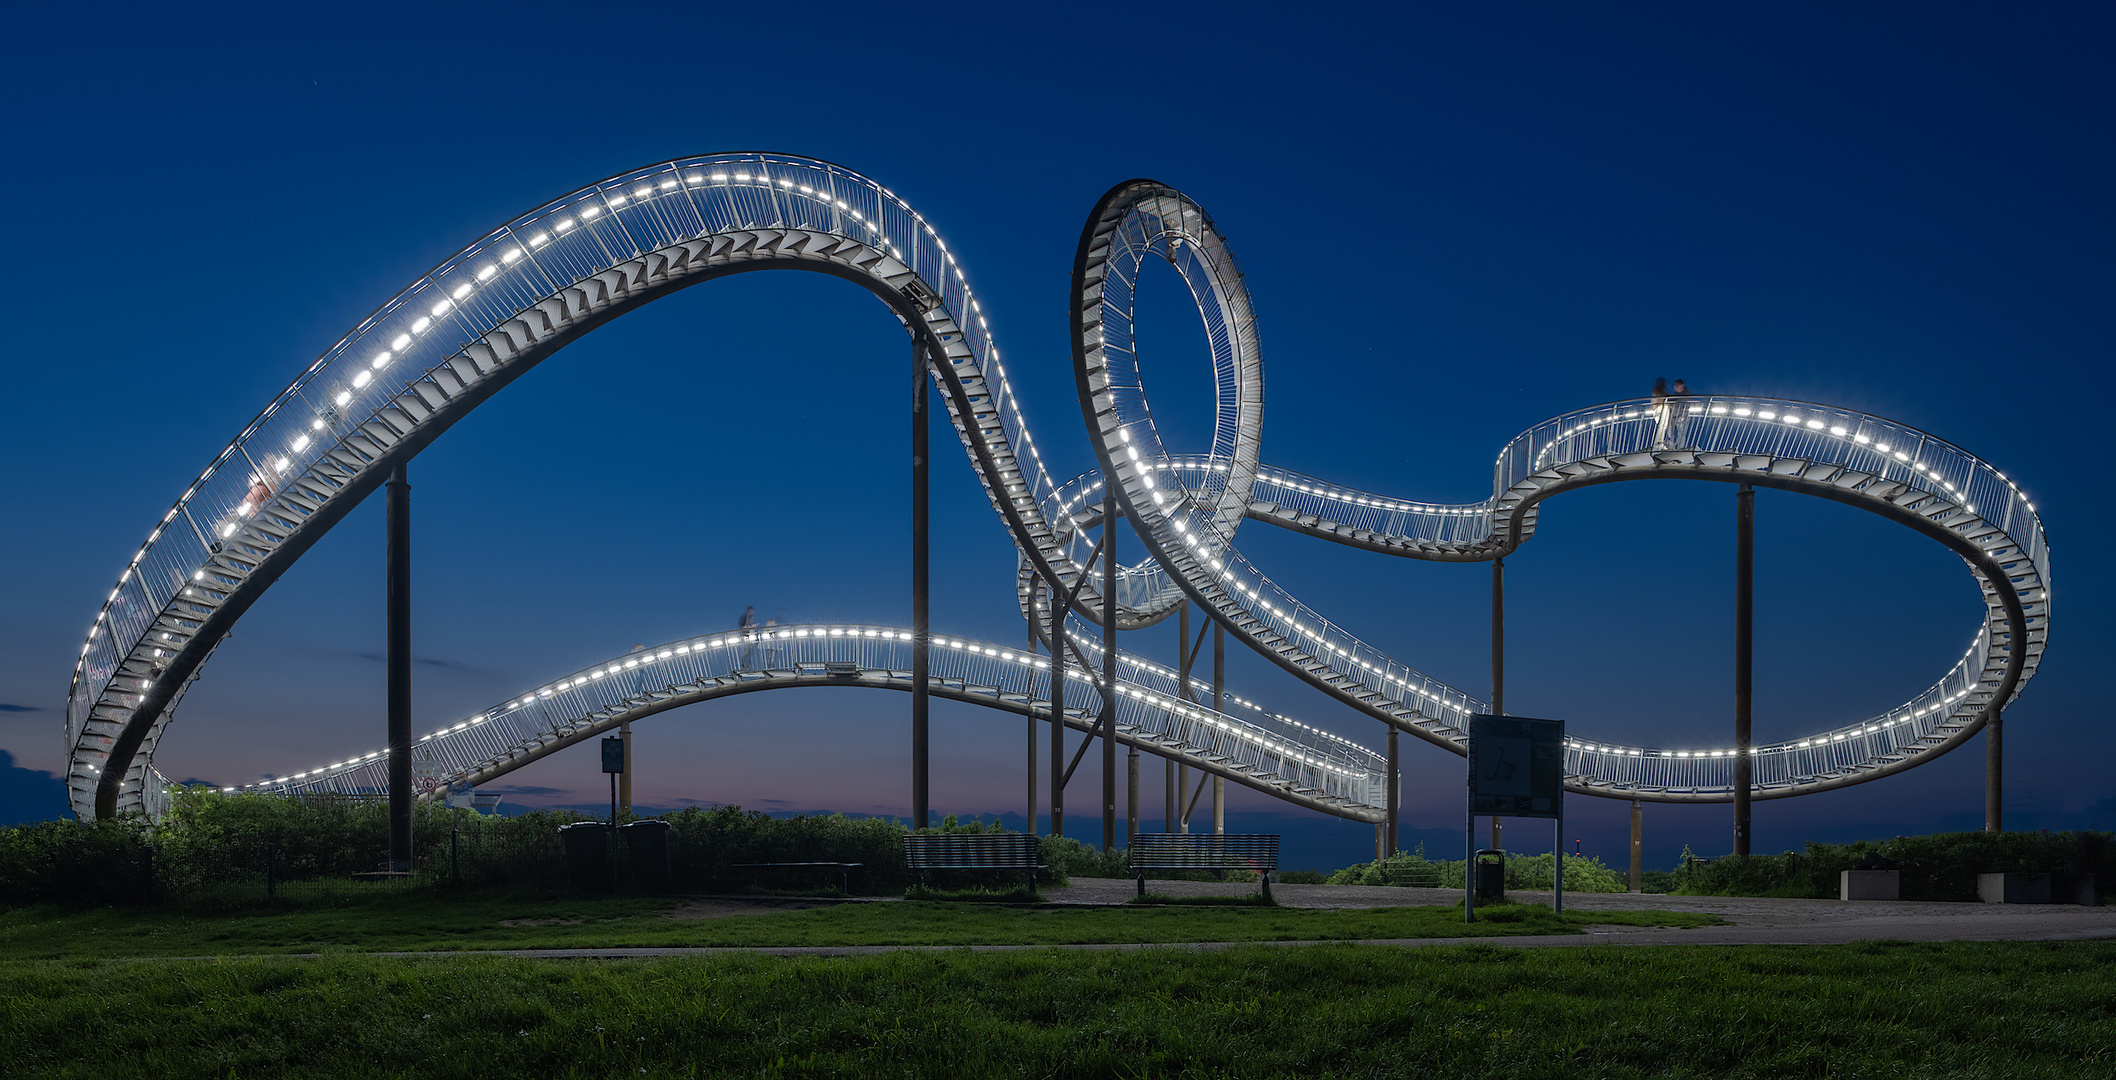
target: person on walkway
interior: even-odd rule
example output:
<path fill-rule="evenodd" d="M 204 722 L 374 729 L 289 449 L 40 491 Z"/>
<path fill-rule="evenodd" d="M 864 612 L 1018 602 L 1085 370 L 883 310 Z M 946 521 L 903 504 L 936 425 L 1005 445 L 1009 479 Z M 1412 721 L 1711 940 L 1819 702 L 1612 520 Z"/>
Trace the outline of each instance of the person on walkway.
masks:
<path fill-rule="evenodd" d="M 1669 406 L 1671 417 L 1671 428 L 1670 445 L 1678 448 L 1686 445 L 1685 429 L 1691 406 L 1689 400 L 1691 395 L 1683 379 L 1675 379 L 1670 395 Z"/>
<path fill-rule="evenodd" d="M 1666 449 L 1672 412 L 1666 378 L 1657 378 L 1652 388 L 1650 413 L 1655 423 L 1654 449 Z"/>
<path fill-rule="evenodd" d="M 755 650 L 754 641 L 755 636 L 754 632 L 756 625 L 754 605 L 747 607 L 740 618 L 738 627 L 742 632 L 743 644 L 741 654 L 741 665 L 745 670 L 753 666 Z"/>

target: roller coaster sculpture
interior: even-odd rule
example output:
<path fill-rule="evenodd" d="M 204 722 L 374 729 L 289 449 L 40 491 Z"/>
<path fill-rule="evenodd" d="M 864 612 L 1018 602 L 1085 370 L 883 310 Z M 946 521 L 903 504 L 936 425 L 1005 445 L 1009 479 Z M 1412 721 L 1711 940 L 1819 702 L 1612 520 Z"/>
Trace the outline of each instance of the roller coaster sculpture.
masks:
<path fill-rule="evenodd" d="M 920 342 L 963 448 L 1020 552 L 1018 603 L 1044 641 L 1051 641 L 1050 596 L 1076 594 L 1067 640 L 1080 659 L 1100 662 L 1093 625 L 1113 598 L 1118 629 L 1149 626 L 1191 603 L 1234 638 L 1343 705 L 1459 754 L 1480 701 L 1376 649 L 1297 600 L 1233 547 L 1245 518 L 1382 554 L 1438 561 L 1493 560 L 1529 539 L 1545 498 L 1603 482 L 1665 478 L 1734 482 L 1819 496 L 1882 515 L 1942 543 L 1969 564 L 1987 611 L 1962 657 L 1923 692 L 1881 715 L 1753 748 L 1753 798 L 1778 798 L 1859 783 L 1931 760 L 1972 736 L 2035 672 L 2048 631 L 2048 547 L 2033 504 L 2007 475 L 1948 441 L 1884 419 L 1808 402 L 1722 396 L 1604 403 L 1535 424 L 1498 451 L 1490 499 L 1453 506 L 1362 492 L 1262 463 L 1263 355 L 1242 274 L 1211 218 L 1180 191 L 1143 179 L 1114 187 L 1091 213 L 1074 261 L 1073 352 L 1083 412 L 1099 469 L 1081 478 L 1054 478 L 1028 432 L 977 294 L 932 224 L 886 188 L 841 166 L 796 156 L 739 152 L 668 161 L 596 182 L 504 224 L 419 277 L 317 358 L 219 453 L 152 528 L 93 620 L 73 675 L 65 723 L 71 808 L 83 819 L 165 810 L 169 783 L 151 764 L 181 696 L 237 620 L 289 566 L 402 464 L 497 391 L 591 329 L 670 292 L 721 276 L 763 269 L 805 269 L 848 279 L 882 298 Z M 612 659 L 533 688 L 420 739 L 417 752 L 459 781 L 481 782 L 633 719 L 716 696 L 805 685 L 911 686 L 912 633 L 901 628 L 817 624 L 709 634 Z M 1378 822 L 1388 774 L 1375 751 L 1233 697 L 1206 703 L 1183 697 L 1176 671 L 1120 654 L 1115 689 L 1119 741 L 1321 812 Z M 1208 452 L 1180 454 L 1165 443 L 1146 397 L 1133 331 L 1135 284 L 1147 259 L 1166 260 L 1185 281 L 1203 319 L 1218 383 L 1214 434 Z M 1576 737 L 1566 751 L 1571 791 L 1651 801 L 1732 800 L 1734 750 L 1637 746 Z M 934 634 L 929 692 L 1049 720 L 1050 656 Z M 377 790 L 386 755 L 376 750 L 239 789 L 283 792 Z M 1149 555 L 1105 582 L 1090 539 L 1111 496 Z M 1102 708 L 1096 673 L 1071 663 L 1063 723 L 1085 731 Z"/>

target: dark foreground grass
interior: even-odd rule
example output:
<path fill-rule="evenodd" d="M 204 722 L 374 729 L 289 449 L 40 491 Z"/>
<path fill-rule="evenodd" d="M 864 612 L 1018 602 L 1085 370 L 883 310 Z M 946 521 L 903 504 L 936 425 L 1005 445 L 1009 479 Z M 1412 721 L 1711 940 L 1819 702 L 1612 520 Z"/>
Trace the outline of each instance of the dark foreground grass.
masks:
<path fill-rule="evenodd" d="M 905 899 L 965 903 L 1033 904 L 1044 903 L 1045 897 L 1033 887 L 948 889 L 942 889 L 914 884 L 904 892 Z"/>
<path fill-rule="evenodd" d="M 853 958 L 688 957 L 616 963 L 487 957 L 0 962 L 0 1075 L 11 1077 L 863 1077 L 1825 1077 L 2106 1077 L 2116 1073 L 2116 942 L 1532 949 L 1477 945 L 1408 949 L 1354 945 L 1109 952 L 901 953 Z"/>
<path fill-rule="evenodd" d="M 1274 899 L 1262 893 L 1191 895 L 1175 895 L 1149 891 L 1124 902 L 1133 905 L 1142 905 L 1212 907 L 1276 907 Z"/>
<path fill-rule="evenodd" d="M 1554 912 L 1537 904 L 1480 909 L 1480 922 L 1465 927 L 1458 908 L 1429 907 L 1323 911 L 1270 907 L 1015 907 L 911 901 L 832 904 L 805 910 L 764 908 L 760 914 L 706 919 L 671 919 L 668 900 L 472 897 L 431 894 L 229 913 L 145 912 L 123 908 L 68 913 L 51 907 L 0 910 L 0 959 L 56 959 L 548 948 L 1099 944 L 1347 940 L 1576 933 L 1585 925 L 1693 926 L 1720 922 L 1715 916 L 1673 912 Z"/>

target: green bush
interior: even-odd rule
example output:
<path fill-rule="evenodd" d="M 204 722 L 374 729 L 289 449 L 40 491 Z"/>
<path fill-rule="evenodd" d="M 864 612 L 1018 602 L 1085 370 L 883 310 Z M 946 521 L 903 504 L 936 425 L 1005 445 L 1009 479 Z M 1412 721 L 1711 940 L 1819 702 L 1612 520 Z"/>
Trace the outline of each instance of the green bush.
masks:
<path fill-rule="evenodd" d="M 1128 866 L 1128 851 L 1124 848 L 1099 849 L 1071 837 L 1043 836 L 1040 849 L 1044 862 L 1062 872 L 1061 881 L 1072 876 L 1103 878 L 1127 878 L 1133 876 Z"/>
<path fill-rule="evenodd" d="M 322 795 L 294 797 L 194 789 L 175 792 L 169 817 L 151 832 L 157 856 L 157 886 L 172 898 L 210 899 L 218 895 L 248 895 L 263 890 L 268 869 L 276 883 L 348 879 L 353 875 L 387 868 L 389 827 L 387 802 L 375 798 Z M 509 818 L 454 810 L 439 804 L 413 804 L 413 866 L 422 882 L 509 886 L 556 886 L 564 883 L 557 828 L 582 818 L 569 812 L 540 812 Z"/>
<path fill-rule="evenodd" d="M 902 851 L 907 828 L 893 819 L 818 815 L 783 819 L 730 806 L 707 809 L 692 808 L 667 816 L 673 885 L 680 891 L 724 892 L 755 887 L 760 880 L 799 885 L 816 882 L 759 875 L 758 871 L 735 868 L 743 863 L 846 862 L 863 864 L 848 878 L 851 892 L 868 895 L 901 893 L 913 880 Z"/>
<path fill-rule="evenodd" d="M 387 802 L 373 797 L 287 796 L 224 793 L 203 787 L 173 792 L 172 811 L 162 823 L 53 821 L 0 830 L 0 903 L 140 903 L 158 899 L 194 903 L 247 902 L 292 883 L 350 883 L 351 876 L 386 866 L 389 828 Z M 733 807 L 685 810 L 667 817 L 672 888 L 683 891 L 726 891 L 772 883 L 794 888 L 836 883 L 792 875 L 776 878 L 736 866 L 744 863 L 859 862 L 848 883 L 856 894 L 896 894 L 914 882 L 902 853 L 906 826 L 892 819 L 821 815 L 782 819 Z M 424 802 L 414 806 L 415 884 L 555 888 L 567 885 L 559 828 L 588 818 L 565 812 L 538 812 L 516 817 L 481 815 Z M 1122 876 L 1123 852 L 1100 852 L 1074 841 L 1045 839 L 1043 882 L 1060 884 L 1070 872 Z M 1017 871 L 950 873 L 940 887 L 1011 889 L 1025 884 Z M 945 818 L 936 831 L 975 834 L 1007 831 L 996 822 Z"/>
<path fill-rule="evenodd" d="M 0 830 L 0 903 L 84 903 L 91 904 L 142 903 L 151 899 L 154 855 L 147 826 L 137 820 L 85 822 L 66 820 L 33 823 Z"/>
<path fill-rule="evenodd" d="M 1421 850 L 1408 854 L 1399 852 L 1389 860 L 1386 869 L 1378 863 L 1355 864 L 1335 872 L 1328 879 L 1330 884 L 1392 885 L 1387 870 L 1428 870 L 1438 875 L 1441 888 L 1464 888 L 1464 861 L 1426 860 Z M 1628 881 L 1596 857 L 1566 854 L 1564 864 L 1565 887 L 1568 892 L 1620 893 L 1628 891 Z M 1548 890 L 1553 887 L 1554 856 L 1548 853 L 1539 855 L 1509 854 L 1506 859 L 1506 885 L 1507 889 Z"/>
<path fill-rule="evenodd" d="M 1564 887 L 1569 892 L 1594 893 L 1622 893 L 1628 891 L 1628 879 L 1603 863 L 1599 857 L 1568 854 L 1564 856 Z M 1554 856 L 1550 854 L 1526 856 L 1508 854 L 1507 863 L 1507 888 L 1528 890 L 1549 889 L 1553 887 Z"/>
<path fill-rule="evenodd" d="M 1685 857 L 1673 873 L 1682 894 L 1693 895 L 1803 897 L 1813 895 L 1810 869 L 1800 856 L 1792 852 L 1776 855 L 1725 856 L 1708 860 L 1694 858 L 1686 850 Z"/>
<path fill-rule="evenodd" d="M 1978 832 L 1943 833 L 1840 844 L 1809 843 L 1804 853 L 1695 860 L 1688 858 L 1673 874 L 1681 892 L 1696 895 L 1789 896 L 1831 898 L 1839 894 L 1839 874 L 1874 856 L 1899 869 L 1903 900 L 1976 901 L 1976 878 L 1981 873 L 2049 873 L 2060 890 L 2071 888 L 2084 874 L 2093 874 L 2103 889 L 2116 880 L 2116 837 L 2103 832 Z"/>
<path fill-rule="evenodd" d="M 1386 861 L 1386 866 L 1381 862 L 1354 864 L 1336 871 L 1328 876 L 1325 883 L 1341 885 L 1389 885 L 1394 883 L 1390 878 L 1390 871 L 1407 871 L 1415 873 L 1436 875 L 1442 887 L 1460 888 L 1462 879 L 1461 864 L 1428 860 L 1424 855 L 1424 848 L 1422 844 L 1415 853 L 1398 852 Z"/>

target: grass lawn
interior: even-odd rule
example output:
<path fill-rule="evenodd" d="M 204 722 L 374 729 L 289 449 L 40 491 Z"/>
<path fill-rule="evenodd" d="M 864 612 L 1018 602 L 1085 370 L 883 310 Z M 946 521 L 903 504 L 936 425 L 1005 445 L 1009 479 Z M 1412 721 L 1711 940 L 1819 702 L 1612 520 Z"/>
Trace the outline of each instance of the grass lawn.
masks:
<path fill-rule="evenodd" d="M 903 953 L 849 958 L 693 957 L 611 962 L 474 957 L 0 962 L 0 1076 L 29 1077 L 767 1077 L 1733 1077 L 2107 1077 L 2116 1074 L 2116 942 L 1864 944 L 1832 947 L 1692 946 L 1517 950 L 1482 944 L 1414 949 L 1351 945 L 1111 952 Z"/>
<path fill-rule="evenodd" d="M 539 897 L 403 892 L 261 906 L 226 913 L 112 908 L 75 912 L 46 907 L 0 910 L 0 960 L 247 955 L 285 953 L 682 946 L 1059 944 L 1240 941 L 1307 941 L 1573 933 L 1588 925 L 1693 926 L 1719 922 L 1714 916 L 1673 912 L 1554 912 L 1536 904 L 1480 908 L 1479 923 L 1464 926 L 1459 909 L 1436 907 L 1330 911 L 1255 907 L 1016 907 L 911 901 L 850 903 L 707 919 L 672 919 L 669 899 Z"/>

